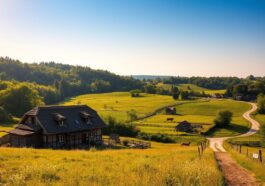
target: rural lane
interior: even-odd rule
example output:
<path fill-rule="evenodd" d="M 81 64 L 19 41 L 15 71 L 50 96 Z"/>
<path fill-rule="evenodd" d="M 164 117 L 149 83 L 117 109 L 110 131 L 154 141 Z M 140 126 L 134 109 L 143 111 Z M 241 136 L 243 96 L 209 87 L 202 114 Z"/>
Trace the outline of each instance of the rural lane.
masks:
<path fill-rule="evenodd" d="M 248 103 L 253 107 L 242 115 L 248 121 L 251 123 L 251 127 L 249 131 L 246 133 L 241 135 L 228 137 L 212 138 L 206 138 L 209 140 L 210 144 L 210 148 L 215 152 L 226 152 L 226 151 L 223 146 L 223 142 L 228 139 L 233 138 L 243 137 L 250 136 L 254 134 L 259 130 L 260 124 L 256 120 L 252 119 L 250 115 L 257 110 L 257 107 L 255 103 Z"/>

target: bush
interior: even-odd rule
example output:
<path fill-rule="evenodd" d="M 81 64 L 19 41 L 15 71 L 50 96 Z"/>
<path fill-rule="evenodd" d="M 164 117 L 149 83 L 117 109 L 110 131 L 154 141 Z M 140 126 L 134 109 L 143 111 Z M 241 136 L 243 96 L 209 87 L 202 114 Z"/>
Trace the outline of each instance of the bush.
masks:
<path fill-rule="evenodd" d="M 15 116 L 21 116 L 27 111 L 38 105 L 39 105 L 43 104 L 42 99 L 39 95 L 38 92 L 25 83 L 21 83 L 21 84 L 16 85 L 5 90 L 1 92 L 0 99 L 0 105 L 4 105 L 2 106 L 10 113 Z"/>
<path fill-rule="evenodd" d="M 141 91 L 137 89 L 135 90 L 130 91 L 131 95 L 131 97 L 140 97 L 140 95 Z"/>
<path fill-rule="evenodd" d="M 127 112 L 127 115 L 129 119 L 129 121 L 133 121 L 137 119 L 138 118 L 137 114 L 135 110 L 131 109 L 131 110 Z"/>
<path fill-rule="evenodd" d="M 227 126 L 231 123 L 232 119 L 233 113 L 227 110 L 223 110 L 225 111 L 220 111 L 217 115 L 215 120 L 214 121 L 214 122 L 217 128 L 218 127 L 223 127 Z"/>
<path fill-rule="evenodd" d="M 124 146 L 128 146 L 129 142 L 128 140 L 125 140 L 122 142 Z"/>
<path fill-rule="evenodd" d="M 167 143 L 173 143 L 176 141 L 173 138 L 167 135 L 158 133 L 159 134 L 150 134 L 142 132 L 140 133 L 139 133 L 137 137 L 144 140 L 149 140 L 158 142 Z"/>
<path fill-rule="evenodd" d="M 265 98 L 264 94 L 259 94 L 257 98 L 257 100 L 258 112 L 261 114 L 265 114 Z"/>
<path fill-rule="evenodd" d="M 104 134 L 116 133 L 122 136 L 135 137 L 138 135 L 139 131 L 139 130 L 135 125 L 131 124 L 124 124 L 117 121 L 114 117 L 110 116 L 106 118 L 106 123 L 108 127 L 103 130 Z"/>

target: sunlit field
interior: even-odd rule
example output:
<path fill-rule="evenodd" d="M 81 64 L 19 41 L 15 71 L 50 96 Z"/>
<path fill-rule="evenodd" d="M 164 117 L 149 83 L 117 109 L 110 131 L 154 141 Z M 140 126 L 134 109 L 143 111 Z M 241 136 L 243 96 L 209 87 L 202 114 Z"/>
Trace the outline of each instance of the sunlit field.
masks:
<path fill-rule="evenodd" d="M 212 132 L 211 135 L 216 136 L 224 136 L 237 135 L 244 132 L 248 131 L 250 126 L 248 122 L 241 115 L 251 107 L 247 103 L 230 100 L 223 100 L 215 100 L 196 102 L 188 102 L 184 104 L 176 105 L 177 115 L 169 115 L 161 114 L 139 121 L 135 122 L 137 126 L 147 132 L 154 132 L 154 127 L 157 127 L 157 132 L 160 128 L 162 133 L 172 134 L 173 133 L 178 134 L 173 130 L 177 123 L 186 120 L 192 123 L 198 123 L 203 125 L 203 132 L 207 131 L 207 130 L 213 126 L 213 122 L 219 110 L 230 110 L 233 114 L 233 119 L 232 124 L 228 127 L 221 129 L 217 129 Z M 173 122 L 166 121 L 168 117 L 175 118 Z M 148 131 L 148 125 L 151 129 Z"/>
<path fill-rule="evenodd" d="M 101 116 L 105 117 L 110 115 L 121 121 L 127 121 L 128 119 L 127 112 L 131 110 L 135 110 L 138 117 L 142 117 L 158 108 L 176 103 L 179 101 L 174 101 L 172 97 L 170 96 L 159 95 L 142 93 L 140 97 L 131 97 L 130 92 L 113 92 L 115 93 L 92 94 L 83 95 L 72 98 L 63 103 L 65 105 L 80 104 L 84 104 L 89 106 L 98 111 Z"/>
<path fill-rule="evenodd" d="M 178 88 L 183 91 L 190 91 L 202 93 L 203 91 L 206 94 L 210 95 L 218 93 L 220 94 L 224 94 L 226 90 L 211 90 L 206 88 L 200 87 L 196 85 L 192 84 L 181 84 L 177 85 Z M 160 87 L 165 88 L 163 89 L 170 90 L 172 86 L 173 85 L 168 84 L 158 83 L 157 86 Z"/>
<path fill-rule="evenodd" d="M 173 144 L 169 145 L 158 143 L 152 143 L 152 149 L 140 150 L 127 149 L 123 150 L 107 150 L 99 151 L 95 150 L 85 151 L 73 150 L 75 151 L 53 150 L 42 150 L 19 148 L 21 149 L 11 148 L 0 148 L 1 160 L 1 166 L 0 173 L 3 184 L 14 185 L 84 185 L 91 185 L 203 185 L 207 186 L 222 185 L 222 176 L 216 164 L 213 153 L 210 149 L 206 150 L 201 160 L 198 157 L 197 146 L 183 147 Z"/>
<path fill-rule="evenodd" d="M 258 142 L 262 141 L 262 137 L 263 137 L 261 133 L 262 132 L 261 130 L 259 131 L 255 134 L 247 137 L 235 138 L 229 141 L 235 142 L 246 143 L 253 143 L 251 144 L 260 143 Z M 259 114 L 255 114 L 257 115 L 252 115 L 253 118 L 257 120 L 260 124 L 262 126 L 264 126 L 265 124 L 265 115 Z"/>

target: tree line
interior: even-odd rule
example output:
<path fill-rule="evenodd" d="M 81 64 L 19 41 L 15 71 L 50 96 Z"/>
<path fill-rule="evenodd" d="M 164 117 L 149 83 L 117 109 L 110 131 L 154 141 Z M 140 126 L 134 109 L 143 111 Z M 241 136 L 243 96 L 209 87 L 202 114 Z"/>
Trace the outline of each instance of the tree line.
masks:
<path fill-rule="evenodd" d="M 88 67 L 60 64 L 53 62 L 45 62 L 29 64 L 25 63 L 6 57 L 0 57 L 0 112 L 4 115 L 10 113 L 15 116 L 20 116 L 28 110 L 39 104 L 54 104 L 59 102 L 68 97 L 76 96 L 81 94 L 110 92 L 115 91 L 127 91 L 136 90 L 131 92 L 132 96 L 136 97 L 140 96 L 140 92 L 155 94 L 169 95 L 176 99 L 187 99 L 193 96 L 199 97 L 208 96 L 203 92 L 183 91 L 178 89 L 177 85 L 185 83 L 193 84 L 210 89 L 227 89 L 226 96 L 237 98 L 241 98 L 244 100 L 255 100 L 260 93 L 265 94 L 265 78 L 250 76 L 246 78 L 228 77 L 170 77 L 146 79 L 139 80 L 129 76 L 120 76 L 104 70 L 94 70 Z M 163 87 L 157 85 L 161 83 L 169 86 Z"/>

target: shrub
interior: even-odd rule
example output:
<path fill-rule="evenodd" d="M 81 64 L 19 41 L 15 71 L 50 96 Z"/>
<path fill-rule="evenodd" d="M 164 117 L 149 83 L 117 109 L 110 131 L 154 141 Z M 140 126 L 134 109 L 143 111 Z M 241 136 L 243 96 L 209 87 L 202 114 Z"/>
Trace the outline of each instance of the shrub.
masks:
<path fill-rule="evenodd" d="M 158 142 L 169 143 L 173 143 L 176 141 L 173 138 L 168 135 L 158 133 L 156 134 L 150 134 L 142 132 L 140 133 L 139 133 L 137 137 L 144 140 L 149 140 Z"/>
<path fill-rule="evenodd" d="M 140 97 L 140 95 L 141 91 L 137 89 L 135 90 L 130 91 L 131 95 L 131 97 Z"/>
<path fill-rule="evenodd" d="M 227 110 L 223 110 L 225 111 L 219 111 L 219 113 L 217 115 L 215 120 L 214 121 L 215 125 L 218 127 L 223 127 L 227 126 L 231 123 L 232 119 L 233 113 Z"/>
<path fill-rule="evenodd" d="M 129 142 L 128 140 L 125 140 L 122 142 L 124 146 L 128 146 Z"/>
<path fill-rule="evenodd" d="M 137 114 L 135 110 L 131 109 L 131 110 L 127 112 L 127 115 L 129 119 L 129 121 L 133 121 L 137 119 L 138 118 Z"/>
<path fill-rule="evenodd" d="M 105 134 L 116 133 L 122 136 L 135 137 L 136 137 L 139 132 L 139 130 L 135 125 L 131 124 L 125 124 L 121 123 L 118 121 L 113 117 L 112 116 L 108 116 L 105 120 L 106 120 L 106 124 L 109 126 L 103 131 Z"/>
<path fill-rule="evenodd" d="M 257 98 L 257 100 L 258 112 L 261 114 L 265 114 L 265 98 L 264 94 L 259 94 Z"/>

